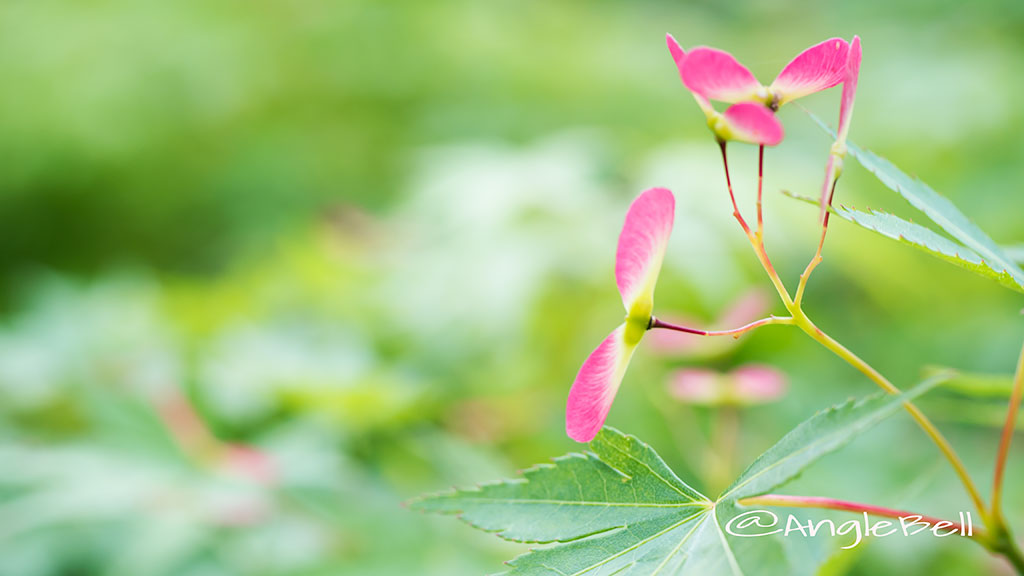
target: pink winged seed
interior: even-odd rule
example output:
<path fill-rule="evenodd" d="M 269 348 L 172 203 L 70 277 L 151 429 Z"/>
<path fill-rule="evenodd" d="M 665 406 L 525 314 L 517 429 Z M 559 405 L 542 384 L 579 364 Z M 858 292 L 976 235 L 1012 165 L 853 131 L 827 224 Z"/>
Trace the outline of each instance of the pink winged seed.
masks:
<path fill-rule="evenodd" d="M 848 134 L 850 121 L 853 113 L 854 101 L 858 81 L 862 50 L 859 36 L 855 36 L 851 42 L 847 62 L 844 70 L 843 89 L 841 101 L 840 116 L 838 132 L 838 141 L 844 145 Z"/>
<path fill-rule="evenodd" d="M 748 364 L 735 369 L 732 373 L 734 380 L 735 394 L 740 398 L 750 403 L 760 403 L 769 402 L 779 399 L 785 394 L 787 386 L 787 379 L 785 374 L 771 366 L 755 364 Z"/>
<path fill-rule="evenodd" d="M 588 357 L 580 369 L 569 393 L 566 410 L 566 431 L 569 437 L 579 442 L 588 442 L 593 439 L 603 426 L 635 346 L 627 345 L 624 337 L 626 325 L 620 325 Z"/>
<path fill-rule="evenodd" d="M 670 378 L 668 385 L 669 394 L 676 399 L 686 403 L 701 404 L 710 404 L 716 401 L 721 395 L 719 373 L 713 370 L 701 368 L 683 368 L 674 372 Z"/>
<path fill-rule="evenodd" d="M 666 42 L 674 61 L 679 69 L 681 75 L 682 71 L 683 60 L 685 57 L 685 52 L 679 44 L 671 34 L 666 34 Z"/>
<path fill-rule="evenodd" d="M 783 140 L 784 132 L 782 125 L 771 111 L 765 105 L 755 102 L 743 102 L 730 106 L 723 115 L 723 119 L 727 123 L 733 139 L 755 144 L 770 146 L 775 146 Z"/>
<path fill-rule="evenodd" d="M 804 50 L 783 68 L 770 87 L 779 97 L 778 105 L 833 87 L 843 81 L 847 67 L 847 58 L 849 47 L 846 41 L 840 38 L 832 38 Z"/>
<path fill-rule="evenodd" d="M 844 75 L 839 122 L 835 147 L 840 150 L 845 150 L 854 106 L 855 95 L 858 81 L 862 50 L 859 36 L 855 36 L 850 44 Z M 837 176 L 836 154 L 830 154 L 826 168 L 826 175 L 820 198 L 819 221 L 824 221 L 831 198 L 831 190 L 833 183 Z"/>
<path fill-rule="evenodd" d="M 666 34 L 666 42 L 672 57 L 682 80 L 683 77 L 684 62 L 686 57 L 686 53 L 671 34 Z M 691 91 L 698 105 L 706 115 L 712 115 L 714 110 L 709 100 L 702 95 L 691 90 Z"/>
<path fill-rule="evenodd" d="M 645 191 L 634 200 L 626 216 L 625 222 L 619 238 L 616 258 L 615 273 L 617 285 L 625 307 L 628 312 L 636 301 L 645 295 L 653 297 L 654 283 L 659 272 L 673 224 L 675 209 L 675 198 L 669 190 L 662 188 L 652 188 Z"/>
<path fill-rule="evenodd" d="M 682 79 L 687 88 L 707 99 L 732 103 L 749 99 L 755 97 L 762 86 L 748 69 L 742 65 L 729 53 L 709 47 L 698 47 L 686 54 L 681 71 Z"/>

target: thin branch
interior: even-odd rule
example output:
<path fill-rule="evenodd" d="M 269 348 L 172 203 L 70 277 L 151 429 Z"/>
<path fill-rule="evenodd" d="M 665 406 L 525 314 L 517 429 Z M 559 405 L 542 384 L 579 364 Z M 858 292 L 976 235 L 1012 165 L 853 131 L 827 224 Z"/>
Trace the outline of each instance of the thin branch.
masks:
<path fill-rule="evenodd" d="M 827 209 L 831 206 L 838 178 L 832 180 L 831 190 L 828 195 L 827 203 L 824 214 L 822 217 L 822 225 L 820 237 L 816 252 L 801 275 L 794 300 L 799 305 L 802 301 L 808 280 L 814 269 L 819 265 L 822 260 L 822 255 L 823 247 L 827 233 L 831 211 Z"/>
<path fill-rule="evenodd" d="M 740 212 L 736 201 L 729 172 L 725 141 L 720 140 L 719 144 L 722 156 L 728 190 L 734 211 L 734 215 L 750 242 L 761 264 L 768 274 L 778 294 L 788 308 L 792 306 L 793 302 L 784 284 L 779 277 L 766 252 L 761 231 L 756 235 L 752 232 Z M 761 220 L 760 198 L 761 186 L 759 175 L 758 206 L 758 219 Z M 763 160 L 763 154 L 759 157 Z"/>
<path fill-rule="evenodd" d="M 795 319 L 794 323 L 813 339 L 868 377 L 889 394 L 900 394 L 901 390 L 865 361 L 818 328 L 798 307 L 794 313 Z M 904 402 L 903 406 L 940 450 L 956 472 L 979 514 L 985 516 L 985 507 L 979 491 L 959 456 L 949 442 L 931 421 L 912 402 Z"/>
<path fill-rule="evenodd" d="M 763 244 L 763 233 L 764 229 L 763 222 L 762 199 L 763 181 L 764 151 L 764 145 L 759 145 L 758 162 L 758 176 L 757 199 L 756 203 L 757 209 L 757 237 Z"/>
<path fill-rule="evenodd" d="M 734 215 L 748 237 L 752 237 L 752 233 L 741 213 L 738 207 L 735 197 L 729 171 L 726 149 L 726 141 L 719 139 L 719 145 L 721 153 L 729 195 L 734 209 Z"/>
<path fill-rule="evenodd" d="M 769 317 L 755 321 L 735 329 L 715 331 L 709 331 L 691 328 L 663 321 L 655 317 L 650 321 L 649 329 L 665 329 L 692 334 L 703 336 L 732 336 L 736 338 L 749 331 L 762 326 L 773 325 L 786 325 L 795 323 L 793 317 L 779 317 L 771 316 Z"/>
<path fill-rule="evenodd" d="M 1015 429 L 1017 416 L 1020 408 L 1024 386 L 1024 348 L 1022 348 L 1021 354 L 1017 367 L 1007 415 L 1000 442 L 995 467 L 993 490 L 992 508 L 993 516 L 1000 516 L 1002 490 L 1005 468 L 1011 442 Z"/>

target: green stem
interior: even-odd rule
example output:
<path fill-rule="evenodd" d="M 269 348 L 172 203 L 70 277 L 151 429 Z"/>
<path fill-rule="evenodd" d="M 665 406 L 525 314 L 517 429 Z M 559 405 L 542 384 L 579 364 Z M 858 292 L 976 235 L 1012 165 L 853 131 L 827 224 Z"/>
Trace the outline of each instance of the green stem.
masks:
<path fill-rule="evenodd" d="M 869 364 L 818 328 L 800 308 L 793 311 L 794 323 L 813 339 L 868 377 L 889 394 L 900 394 L 901 390 L 894 385 Z M 948 441 L 929 419 L 912 402 L 905 402 L 903 406 L 936 445 L 955 470 L 977 510 L 984 520 L 988 518 L 986 508 L 978 490 L 960 458 Z"/>
<path fill-rule="evenodd" d="M 822 250 L 828 227 L 828 208 L 831 203 L 839 173 L 834 150 L 826 169 L 826 176 L 821 202 L 821 235 L 815 254 L 800 277 L 795 298 L 791 296 L 772 264 L 765 249 L 762 218 L 761 191 L 763 172 L 763 146 L 759 152 L 757 219 L 757 231 L 753 232 L 740 214 L 733 191 L 727 161 L 725 142 L 719 140 L 729 193 L 735 217 L 747 236 L 762 266 L 792 317 L 764 323 L 778 323 L 795 324 L 813 339 L 868 377 L 889 394 L 901 394 L 900 390 L 873 367 L 817 327 L 803 311 L 802 304 L 809 276 L 822 260 Z M 904 402 L 903 406 L 939 449 L 954 469 L 984 523 L 991 531 L 991 535 L 981 531 L 976 539 L 992 552 L 1004 556 L 1020 575 L 1024 576 L 1024 555 L 1005 522 L 1000 509 L 1003 476 L 1011 438 L 1015 427 L 1016 416 L 1024 394 L 1024 350 L 1023 348 L 1014 383 L 1014 388 L 997 458 L 992 507 L 991 511 L 987 510 L 980 493 L 954 448 L 929 419 L 912 402 Z M 843 502 L 845 506 L 860 506 L 866 513 L 898 512 L 880 508 Z M 743 329 L 752 329 L 763 324 L 759 321 Z"/>
<path fill-rule="evenodd" d="M 768 275 L 780 298 L 788 310 L 793 311 L 795 304 L 784 284 L 776 271 L 769 258 L 763 241 L 763 237 L 755 235 L 748 230 L 746 230 L 748 238 L 760 263 Z"/>
<path fill-rule="evenodd" d="M 889 394 L 900 394 L 901 390 L 894 385 L 870 365 L 817 327 L 802 310 L 800 303 L 790 298 L 767 257 L 764 247 L 753 235 L 748 234 L 754 250 L 792 316 L 792 323 L 800 328 L 813 339 L 868 377 Z M 903 406 L 936 445 L 955 470 L 982 519 L 987 521 L 988 513 L 978 490 L 959 457 L 948 441 L 927 417 L 913 403 L 907 402 Z"/>
<path fill-rule="evenodd" d="M 1008 549 L 1003 551 L 1003 554 L 1011 564 L 1019 575 L 1024 575 L 1024 555 L 1016 544 Z"/>
<path fill-rule="evenodd" d="M 717 456 L 711 447 L 710 442 L 698 424 L 691 408 L 689 414 L 680 415 L 676 413 L 687 405 L 676 402 L 666 402 L 661 394 L 656 394 L 651 387 L 647 387 L 647 394 L 650 402 L 661 415 L 680 456 L 685 462 L 688 467 L 696 473 L 703 474 L 706 470 L 705 462 Z M 697 439 L 700 446 L 700 452 L 699 457 L 694 458 L 693 439 Z M 709 485 L 713 484 L 706 474 L 702 479 Z M 683 430 L 682 426 L 686 426 L 689 430 Z"/>
<path fill-rule="evenodd" d="M 801 275 L 799 281 L 796 293 L 794 298 L 794 302 L 797 307 L 801 307 L 808 280 L 812 272 L 822 260 L 822 252 L 828 228 L 830 212 L 825 210 L 822 216 L 822 225 L 820 237 L 816 252 Z M 832 179 L 832 183 L 828 197 L 828 205 L 830 206 L 835 191 L 836 179 Z M 823 210 L 826 208 L 823 203 Z"/>
<path fill-rule="evenodd" d="M 713 447 L 718 467 L 714 475 L 715 485 L 715 491 L 724 491 L 734 478 L 732 471 L 739 431 L 739 416 L 736 407 L 726 405 L 718 408 L 714 413 Z"/>
<path fill-rule="evenodd" d="M 1024 555 L 1008 527 L 1003 517 L 1001 512 L 997 511 L 992 514 L 991 523 L 992 536 L 987 546 L 994 553 L 999 554 L 1005 557 L 1019 574 L 1024 576 Z"/>
<path fill-rule="evenodd" d="M 1017 572 L 1017 573 L 1024 576 L 1024 557 L 1019 546 L 1014 541 L 1009 546 L 1001 551 L 1003 555 L 1011 564 Z"/>
<path fill-rule="evenodd" d="M 993 487 L 993 494 L 990 514 L 994 539 L 994 545 L 993 550 L 1005 556 L 1019 574 L 1024 575 L 1024 554 L 1012 534 L 1003 516 L 1002 509 L 1002 497 L 1006 463 L 1008 457 L 1010 444 L 1015 430 L 1017 415 L 1019 411 L 1024 390 L 1024 347 L 1022 349 L 1015 376 L 1006 421 L 1003 429 L 996 460 Z"/>
<path fill-rule="evenodd" d="M 871 379 L 889 394 L 901 394 L 900 390 L 870 365 L 818 328 L 802 310 L 803 292 L 811 272 L 821 260 L 821 253 L 828 222 L 827 211 L 822 219 L 822 236 L 815 255 L 801 279 L 796 301 L 791 297 L 770 261 L 760 234 L 755 235 L 746 224 L 738 210 L 729 176 L 724 142 L 720 142 L 727 183 L 734 210 L 734 214 L 747 236 L 759 260 L 772 282 L 784 304 L 792 316 L 791 322 L 799 327 L 813 339 Z M 903 406 L 936 445 L 955 470 L 983 521 L 989 523 L 989 515 L 978 490 L 958 455 L 948 441 L 927 417 L 912 402 L 905 402 Z M 836 174 L 832 172 L 833 167 L 831 161 L 824 190 L 828 191 L 828 197 L 823 196 L 823 202 L 830 201 L 835 188 Z"/>

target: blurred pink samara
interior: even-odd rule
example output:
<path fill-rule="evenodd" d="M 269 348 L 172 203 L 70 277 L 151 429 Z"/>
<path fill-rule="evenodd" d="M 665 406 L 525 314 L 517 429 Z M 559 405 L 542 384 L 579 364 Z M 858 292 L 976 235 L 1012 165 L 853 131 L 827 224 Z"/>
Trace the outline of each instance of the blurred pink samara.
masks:
<path fill-rule="evenodd" d="M 699 405 L 747 405 L 767 403 L 777 400 L 785 394 L 787 383 L 785 375 L 780 371 L 770 366 L 755 364 L 747 364 L 736 369 L 729 373 L 721 373 L 706 369 L 684 368 L 673 373 L 668 382 L 669 393 L 675 398 L 685 403 Z"/>
<path fill-rule="evenodd" d="M 568 396 L 566 412 L 566 431 L 571 438 L 580 442 L 590 442 L 603 425 L 634 350 L 648 329 L 652 319 L 654 290 L 674 220 L 675 200 L 669 189 L 653 188 L 642 193 L 630 206 L 618 242 L 615 270 L 617 286 L 626 310 L 626 320 L 610 334 L 585 361 L 577 374 Z"/>
<path fill-rule="evenodd" d="M 727 52 L 707 47 L 696 47 L 688 53 L 683 50 L 670 33 L 666 38 L 669 49 L 684 84 L 691 92 L 707 117 L 709 127 L 721 141 L 734 140 L 773 147 L 782 141 L 784 135 L 783 128 L 772 112 L 783 105 L 798 98 L 833 87 L 843 81 L 846 74 L 849 46 L 842 38 L 832 38 L 806 49 L 789 62 L 770 85 L 764 87 L 748 69 Z M 713 99 L 732 104 L 720 115 L 710 104 Z"/>

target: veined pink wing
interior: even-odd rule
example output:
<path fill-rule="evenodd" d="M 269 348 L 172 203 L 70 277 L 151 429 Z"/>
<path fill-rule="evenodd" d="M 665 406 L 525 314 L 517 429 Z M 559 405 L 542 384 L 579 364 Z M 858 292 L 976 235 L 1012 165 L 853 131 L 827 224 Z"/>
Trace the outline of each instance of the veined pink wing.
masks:
<path fill-rule="evenodd" d="M 654 289 L 674 221 L 675 201 L 671 192 L 663 188 L 651 188 L 639 195 L 629 208 L 618 243 L 615 272 L 618 289 L 629 317 L 644 321 L 650 317 L 653 306 Z"/>
<path fill-rule="evenodd" d="M 841 102 L 840 116 L 837 141 L 844 146 L 846 140 L 853 111 L 862 53 L 861 44 L 859 36 L 855 36 L 850 45 L 849 53 L 845 70 L 844 83 Z"/>
<path fill-rule="evenodd" d="M 832 38 L 804 50 L 785 66 L 770 86 L 771 90 L 779 96 L 779 106 L 796 99 L 834 86 L 843 81 L 846 69 L 849 46 L 846 41 L 840 38 Z"/>
<path fill-rule="evenodd" d="M 759 102 L 740 102 L 729 107 L 722 116 L 722 122 L 724 122 L 725 134 L 729 139 L 767 146 L 775 146 L 783 140 L 784 132 L 782 125 L 769 108 Z"/>
<path fill-rule="evenodd" d="M 685 52 L 679 44 L 671 34 L 666 34 L 666 42 L 674 61 L 679 69 L 681 75 L 683 60 L 685 57 Z"/>
<path fill-rule="evenodd" d="M 589 442 L 602 428 L 636 345 L 627 343 L 625 337 L 626 323 L 614 330 L 591 354 L 585 361 L 578 373 L 569 393 L 566 410 L 566 431 L 569 437 L 579 442 Z"/>
<path fill-rule="evenodd" d="M 859 37 L 855 36 L 850 46 L 843 84 L 839 123 L 836 140 L 833 146 L 833 154 L 830 154 L 826 169 L 826 176 L 820 198 L 819 220 L 823 222 L 825 218 L 835 180 L 842 162 L 842 156 L 845 152 L 847 139 L 852 116 L 861 60 L 861 43 Z M 835 155 L 838 151 L 840 156 Z"/>
<path fill-rule="evenodd" d="M 685 52 L 671 34 L 666 34 L 666 41 L 673 59 L 677 67 L 681 80 L 683 77 L 684 61 L 686 57 Z M 706 116 L 711 117 L 716 114 L 709 100 L 701 94 L 690 90 L 699 106 Z"/>
<path fill-rule="evenodd" d="M 732 103 L 756 98 L 763 87 L 748 69 L 742 65 L 729 53 L 708 47 L 698 47 L 687 53 L 683 62 L 681 76 L 687 88 L 709 100 L 718 100 Z"/>

